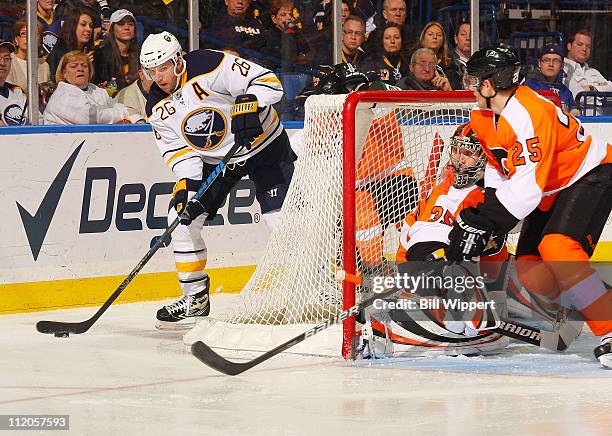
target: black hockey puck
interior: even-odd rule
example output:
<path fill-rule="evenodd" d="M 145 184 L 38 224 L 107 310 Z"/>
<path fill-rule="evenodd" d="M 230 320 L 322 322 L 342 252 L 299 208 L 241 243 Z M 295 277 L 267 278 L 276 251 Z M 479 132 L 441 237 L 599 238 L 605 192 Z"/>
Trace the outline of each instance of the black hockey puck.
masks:
<path fill-rule="evenodd" d="M 69 337 L 69 332 L 65 331 L 61 331 L 63 332 L 56 332 L 55 331 L 54 336 L 60 338 L 65 338 Z"/>

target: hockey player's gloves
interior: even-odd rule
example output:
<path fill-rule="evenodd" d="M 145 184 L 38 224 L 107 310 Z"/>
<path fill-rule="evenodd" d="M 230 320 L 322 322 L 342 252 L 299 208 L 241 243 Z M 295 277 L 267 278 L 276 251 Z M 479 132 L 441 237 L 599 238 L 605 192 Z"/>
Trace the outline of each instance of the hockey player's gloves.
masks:
<path fill-rule="evenodd" d="M 251 143 L 264 132 L 259 118 L 258 103 L 256 96 L 252 94 L 244 94 L 237 97 L 234 104 L 231 108 L 231 130 L 234 135 L 235 143 L 247 149 L 251 149 Z"/>
<path fill-rule="evenodd" d="M 174 206 L 180 219 L 180 223 L 184 225 L 189 225 L 198 216 L 205 212 L 203 205 L 198 201 L 191 200 L 202 184 L 202 180 L 197 180 L 184 178 L 175 183 L 173 190 Z"/>
<path fill-rule="evenodd" d="M 492 234 L 495 229 L 493 223 L 485 217 L 479 214 L 479 210 L 474 207 L 463 209 L 457 217 L 449 234 L 449 245 L 446 251 L 446 257 L 449 264 L 466 260 L 470 260 L 474 257 L 478 257 L 483 253 Z"/>

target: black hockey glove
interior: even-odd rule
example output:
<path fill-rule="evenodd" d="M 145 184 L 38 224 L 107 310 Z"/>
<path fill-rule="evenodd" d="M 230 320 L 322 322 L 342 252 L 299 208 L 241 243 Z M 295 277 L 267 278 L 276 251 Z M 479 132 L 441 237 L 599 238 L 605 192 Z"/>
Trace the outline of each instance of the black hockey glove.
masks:
<path fill-rule="evenodd" d="M 259 136 L 264 133 L 259 116 L 257 96 L 250 94 L 244 94 L 237 97 L 234 104 L 231 108 L 231 130 L 234 135 L 235 143 L 247 149 L 251 149 L 251 143 Z"/>
<path fill-rule="evenodd" d="M 175 183 L 173 190 L 174 207 L 180 219 L 180 223 L 184 225 L 189 225 L 197 217 L 206 211 L 200 201 L 189 200 L 194 196 L 189 194 L 190 192 L 195 193 L 202 185 L 202 180 L 197 180 L 184 178 Z"/>
<path fill-rule="evenodd" d="M 464 260 L 470 260 L 474 257 L 478 257 L 483 253 L 492 234 L 495 229 L 493 223 L 485 217 L 479 214 L 479 210 L 475 208 L 471 207 L 461 211 L 455 221 L 452 229 L 449 234 L 449 245 L 446 252 L 447 263 L 451 264 L 455 262 L 460 262 Z"/>

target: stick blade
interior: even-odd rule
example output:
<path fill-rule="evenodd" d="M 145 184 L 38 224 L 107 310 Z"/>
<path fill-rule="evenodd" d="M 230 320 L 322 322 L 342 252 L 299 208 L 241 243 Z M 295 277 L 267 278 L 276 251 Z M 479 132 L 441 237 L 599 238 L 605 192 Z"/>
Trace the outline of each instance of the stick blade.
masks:
<path fill-rule="evenodd" d="M 211 348 L 201 341 L 195 341 L 191 347 L 191 351 L 194 356 L 203 363 L 216 370 L 227 375 L 235 376 L 245 371 L 252 366 L 245 362 L 244 364 L 232 362 L 224 358 L 211 349 Z"/>
<path fill-rule="evenodd" d="M 79 334 L 83 333 L 89 329 L 88 323 L 71 323 L 51 321 L 46 321 L 45 320 L 37 322 L 36 327 L 37 331 L 41 333 L 47 334 L 66 333 Z"/>

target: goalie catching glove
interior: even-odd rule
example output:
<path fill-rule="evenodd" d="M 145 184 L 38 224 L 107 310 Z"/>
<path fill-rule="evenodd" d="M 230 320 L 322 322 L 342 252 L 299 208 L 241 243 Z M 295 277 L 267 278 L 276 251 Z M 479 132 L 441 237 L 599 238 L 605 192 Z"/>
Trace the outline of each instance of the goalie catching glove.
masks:
<path fill-rule="evenodd" d="M 449 234 L 449 245 L 446 251 L 446 256 L 448 263 L 460 262 L 464 260 L 470 260 L 481 255 L 485 251 L 487 244 L 495 229 L 493 223 L 485 217 L 480 214 L 478 209 L 471 207 L 462 210 L 455 220 L 453 227 Z"/>
<path fill-rule="evenodd" d="M 257 97 L 252 94 L 244 94 L 237 97 L 234 104 L 231 108 L 231 115 L 232 119 L 231 126 L 231 130 L 234 136 L 235 143 L 249 150 L 253 141 L 258 137 L 263 134 L 263 130 L 259 116 L 259 109 Z"/>
<path fill-rule="evenodd" d="M 196 218 L 206 211 L 203 206 L 198 200 L 192 200 L 196 193 L 202 185 L 202 180 L 197 180 L 184 178 L 175 183 L 173 190 L 173 194 L 174 206 L 180 219 L 180 223 L 184 225 L 189 225 Z"/>

